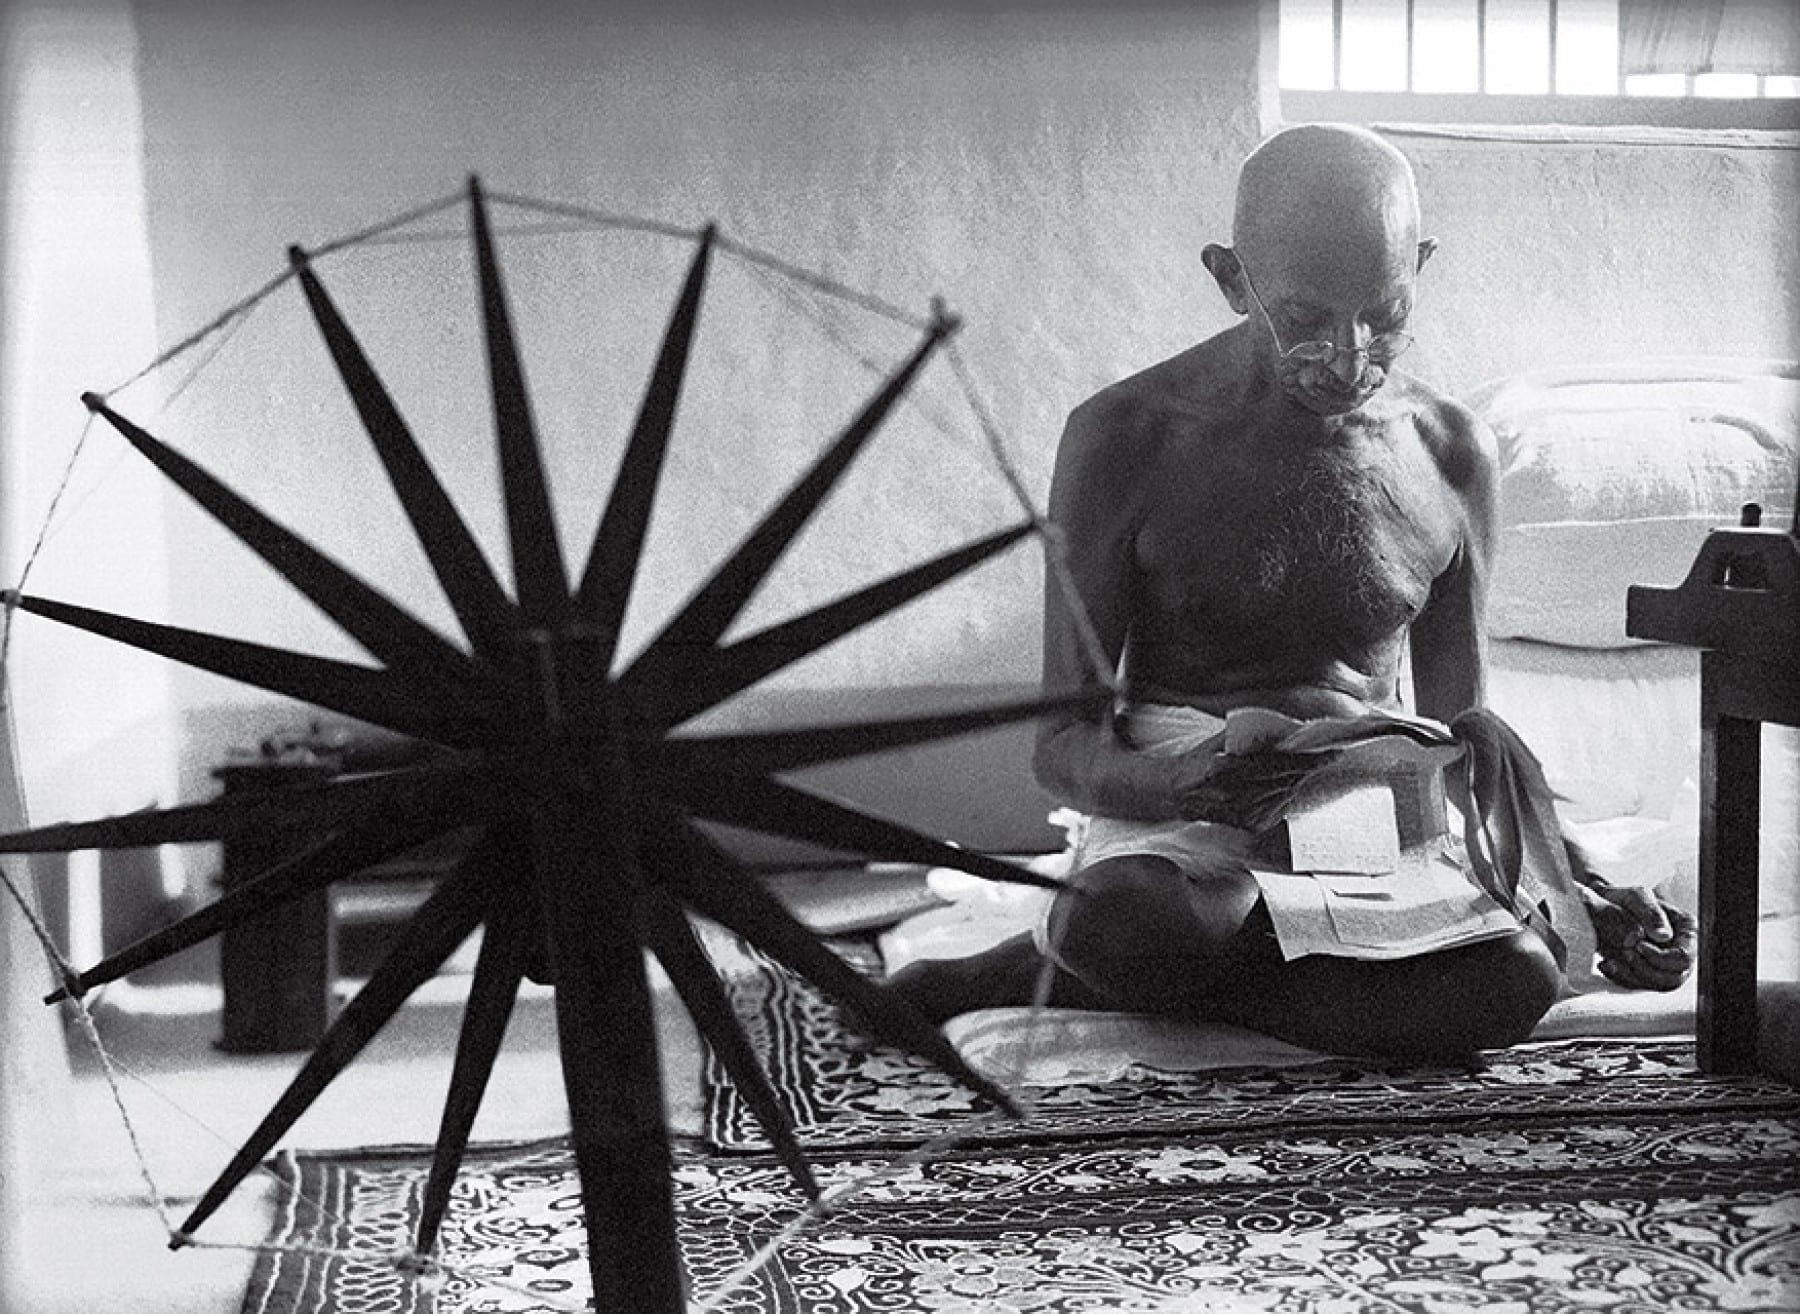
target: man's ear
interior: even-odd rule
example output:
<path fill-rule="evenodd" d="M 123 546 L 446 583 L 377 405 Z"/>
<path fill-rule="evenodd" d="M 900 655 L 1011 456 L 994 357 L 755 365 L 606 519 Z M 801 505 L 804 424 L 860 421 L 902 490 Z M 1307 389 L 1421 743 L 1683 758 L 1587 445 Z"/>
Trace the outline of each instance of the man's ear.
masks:
<path fill-rule="evenodd" d="M 1242 288 L 1241 281 L 1242 268 L 1236 253 L 1230 248 L 1212 242 L 1202 249 L 1202 261 L 1215 280 L 1228 303 L 1237 314 L 1246 315 L 1250 313 L 1250 303 Z"/>
<path fill-rule="evenodd" d="M 1438 239 L 1431 237 L 1427 237 L 1418 241 L 1418 250 L 1416 270 L 1421 270 L 1438 248 Z"/>

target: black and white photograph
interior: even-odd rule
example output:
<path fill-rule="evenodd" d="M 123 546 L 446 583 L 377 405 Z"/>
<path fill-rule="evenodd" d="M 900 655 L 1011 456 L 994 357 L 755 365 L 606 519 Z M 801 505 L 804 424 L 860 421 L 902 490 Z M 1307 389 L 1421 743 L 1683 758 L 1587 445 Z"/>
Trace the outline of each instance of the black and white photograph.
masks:
<path fill-rule="evenodd" d="M 1760 0 L 0 0 L 0 1314 L 1792 1314 L 1800 1309 L 1800 4 Z"/>

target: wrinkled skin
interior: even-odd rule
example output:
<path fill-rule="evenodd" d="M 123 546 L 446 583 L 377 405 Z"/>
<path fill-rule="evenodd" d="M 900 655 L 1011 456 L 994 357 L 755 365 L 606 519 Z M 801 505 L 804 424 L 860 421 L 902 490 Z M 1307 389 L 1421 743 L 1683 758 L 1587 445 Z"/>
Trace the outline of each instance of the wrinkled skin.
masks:
<path fill-rule="evenodd" d="M 1652 892 L 1636 887 L 1615 887 L 1590 875 L 1587 899 L 1600 951 L 1599 969 L 1609 979 L 1626 988 L 1668 991 L 1678 988 L 1692 972 L 1697 939 L 1697 923 L 1691 914 L 1662 903 Z"/>

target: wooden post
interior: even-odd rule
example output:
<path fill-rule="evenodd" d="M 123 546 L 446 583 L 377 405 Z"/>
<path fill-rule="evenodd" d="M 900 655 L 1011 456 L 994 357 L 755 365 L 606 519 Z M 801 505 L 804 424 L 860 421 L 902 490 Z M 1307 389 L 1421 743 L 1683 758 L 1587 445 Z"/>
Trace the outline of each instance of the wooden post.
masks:
<path fill-rule="evenodd" d="M 1760 723 L 1719 711 L 1719 665 L 1730 660 L 1717 652 L 1702 652 L 1701 754 L 1696 1044 L 1698 1065 L 1705 1072 L 1741 1073 L 1755 1070 L 1759 877 Z"/>
<path fill-rule="evenodd" d="M 635 846 L 630 777 L 608 707 L 595 636 L 566 632 L 522 635 L 516 676 L 544 717 L 538 745 L 548 787 L 531 810 L 532 867 L 554 983 L 560 1054 L 586 1225 L 595 1310 L 682 1314 L 687 1305 L 678 1246 L 660 1062 L 636 904 L 643 881 Z"/>

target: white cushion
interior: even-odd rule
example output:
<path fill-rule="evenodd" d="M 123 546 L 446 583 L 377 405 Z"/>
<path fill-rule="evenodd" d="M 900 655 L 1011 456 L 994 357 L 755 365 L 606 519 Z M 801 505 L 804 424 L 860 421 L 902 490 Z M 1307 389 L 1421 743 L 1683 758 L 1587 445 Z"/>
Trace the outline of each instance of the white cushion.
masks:
<path fill-rule="evenodd" d="M 1761 503 L 1767 524 L 1787 524 L 1793 513 L 1800 430 L 1800 364 L 1770 361 L 1675 359 L 1533 372 L 1480 389 L 1469 401 L 1495 430 L 1500 447 L 1502 520 L 1499 556 L 1488 601 L 1487 626 L 1492 635 L 1592 648 L 1628 647 L 1636 642 L 1625 634 L 1626 589 L 1633 583 L 1672 587 L 1682 581 L 1709 529 L 1737 524 L 1742 503 Z"/>

